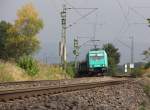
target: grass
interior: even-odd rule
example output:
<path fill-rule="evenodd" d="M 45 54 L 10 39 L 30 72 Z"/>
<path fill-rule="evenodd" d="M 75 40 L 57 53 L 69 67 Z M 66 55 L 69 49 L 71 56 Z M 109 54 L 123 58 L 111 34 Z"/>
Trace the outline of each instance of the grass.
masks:
<path fill-rule="evenodd" d="M 146 69 L 145 72 L 145 76 L 149 78 L 150 78 L 150 68 L 148 69 Z"/>
<path fill-rule="evenodd" d="M 66 74 L 64 70 L 62 70 L 62 68 L 56 65 L 51 65 L 43 64 L 39 64 L 39 74 L 37 74 L 34 78 L 34 80 L 40 80 L 38 79 L 49 80 L 55 80 L 62 79 L 66 79 L 70 78 L 69 75 Z"/>
<path fill-rule="evenodd" d="M 29 78 L 24 74 L 24 70 L 23 70 L 15 65 L 16 64 L 12 63 L 0 61 L 0 81 L 2 82 L 15 81 L 19 81 L 26 80 Z"/>
<path fill-rule="evenodd" d="M 39 68 L 39 73 L 34 76 L 31 76 L 27 74 L 25 70 L 20 68 L 21 67 L 16 66 L 16 63 L 12 62 L 6 62 L 0 61 L 0 82 L 5 82 L 16 81 L 20 81 L 35 80 L 54 80 L 65 79 L 69 79 L 71 78 L 68 74 L 67 75 L 65 71 L 61 69 L 62 68 L 56 65 L 40 64 L 38 64 Z"/>
<path fill-rule="evenodd" d="M 142 77 L 143 73 L 142 68 L 136 68 L 131 72 L 131 76 L 136 78 L 137 77 Z"/>

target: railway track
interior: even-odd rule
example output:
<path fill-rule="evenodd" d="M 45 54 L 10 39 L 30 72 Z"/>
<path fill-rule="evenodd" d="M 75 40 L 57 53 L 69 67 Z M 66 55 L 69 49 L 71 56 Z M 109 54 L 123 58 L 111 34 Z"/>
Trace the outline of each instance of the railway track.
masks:
<path fill-rule="evenodd" d="M 12 82 L 8 82 L 0 83 L 0 90 L 7 89 L 12 89 L 16 88 L 14 89 L 30 88 L 45 86 L 57 86 L 71 84 L 81 83 L 90 82 L 96 81 L 96 82 L 100 81 L 104 81 L 105 79 L 106 78 L 96 77 L 88 77 L 84 78 L 80 78 L 70 79 L 65 80 L 67 79 L 61 80 L 47 80 L 31 81 L 24 81 Z M 111 78 L 110 76 L 109 80 L 113 80 L 115 78 Z M 120 78 L 124 78 L 122 77 L 117 77 Z"/>
<path fill-rule="evenodd" d="M 18 99 L 22 99 L 30 97 L 35 97 L 47 95 L 60 94 L 58 93 L 70 92 L 80 90 L 89 89 L 99 87 L 114 85 L 128 83 L 132 81 L 133 80 L 127 79 L 117 79 L 119 80 L 109 81 L 92 82 L 90 83 L 81 83 L 73 84 L 61 85 L 54 87 L 56 86 L 45 86 L 30 88 L 14 89 L 10 89 L 0 90 L 0 102 L 14 101 L 14 100 Z"/>
<path fill-rule="evenodd" d="M 115 75 L 111 77 L 118 78 L 133 78 L 133 76 L 128 74 L 129 75 Z"/>

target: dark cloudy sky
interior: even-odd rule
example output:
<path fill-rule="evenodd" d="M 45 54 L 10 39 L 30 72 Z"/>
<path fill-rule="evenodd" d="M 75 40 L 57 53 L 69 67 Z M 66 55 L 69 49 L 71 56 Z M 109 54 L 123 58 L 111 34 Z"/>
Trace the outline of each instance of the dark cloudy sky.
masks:
<path fill-rule="evenodd" d="M 73 41 L 74 37 L 79 36 L 85 36 L 90 38 L 80 38 L 80 45 L 86 41 L 93 36 L 94 32 L 94 25 L 96 18 L 96 14 L 98 19 L 96 29 L 96 39 L 100 39 L 99 45 L 100 47 L 104 44 L 109 42 L 114 44 L 118 48 L 121 53 L 121 63 L 126 63 L 130 61 L 130 49 L 124 45 L 120 43 L 117 39 L 125 43 L 130 46 L 131 42 L 130 36 L 134 36 L 135 48 L 135 61 L 142 61 L 142 54 L 141 56 L 142 51 L 150 47 L 150 29 L 147 25 L 146 19 L 150 17 L 150 0 L 66 0 L 68 2 L 67 7 L 70 7 L 69 3 L 70 4 L 77 8 L 98 8 L 98 10 L 91 14 L 87 17 L 78 22 L 78 23 L 67 30 L 67 60 L 71 60 L 75 59 L 72 53 L 73 47 Z M 0 20 L 5 20 L 13 23 L 16 18 L 16 11 L 24 5 L 31 2 L 36 7 L 39 12 L 40 16 L 44 22 L 44 29 L 39 33 L 39 37 L 41 44 L 41 49 L 37 55 L 36 55 L 38 59 L 45 61 L 47 56 L 48 62 L 53 63 L 59 63 L 58 48 L 58 41 L 60 40 L 61 36 L 60 12 L 62 8 L 62 4 L 65 4 L 64 0 L 0 0 Z M 67 21 L 68 25 L 72 23 L 77 20 L 81 16 L 74 10 L 68 10 Z M 88 45 L 81 48 L 81 52 L 80 59 L 84 59 L 86 53 L 91 47 L 89 43 Z M 78 10 L 82 16 L 86 14 L 92 10 Z"/>

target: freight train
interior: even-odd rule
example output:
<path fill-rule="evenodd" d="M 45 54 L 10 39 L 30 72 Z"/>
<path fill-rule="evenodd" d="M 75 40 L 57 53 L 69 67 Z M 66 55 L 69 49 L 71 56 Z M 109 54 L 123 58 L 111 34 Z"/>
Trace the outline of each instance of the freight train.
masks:
<path fill-rule="evenodd" d="M 105 72 L 106 74 L 108 67 L 108 61 L 107 54 L 105 50 L 97 49 L 92 49 L 94 50 L 90 50 L 86 55 L 86 57 L 85 61 L 80 62 L 77 69 L 78 75 L 78 76 L 82 77 L 80 76 L 99 76 L 99 75 L 103 76 Z"/>

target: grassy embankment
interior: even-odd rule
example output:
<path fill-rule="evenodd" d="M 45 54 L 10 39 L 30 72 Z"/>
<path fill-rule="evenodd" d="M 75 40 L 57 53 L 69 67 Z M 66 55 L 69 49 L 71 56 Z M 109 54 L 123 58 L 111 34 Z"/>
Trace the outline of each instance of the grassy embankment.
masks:
<path fill-rule="evenodd" d="M 43 64 L 38 64 L 39 70 L 38 74 L 34 75 L 36 76 L 31 76 L 26 73 L 26 71 L 18 66 L 17 65 L 16 63 L 12 62 L 6 62 L 0 61 L 0 82 L 16 81 L 20 81 L 33 80 L 56 80 L 60 79 L 71 78 L 68 74 L 64 73 L 66 72 L 64 71 L 58 66 L 49 65 Z"/>

